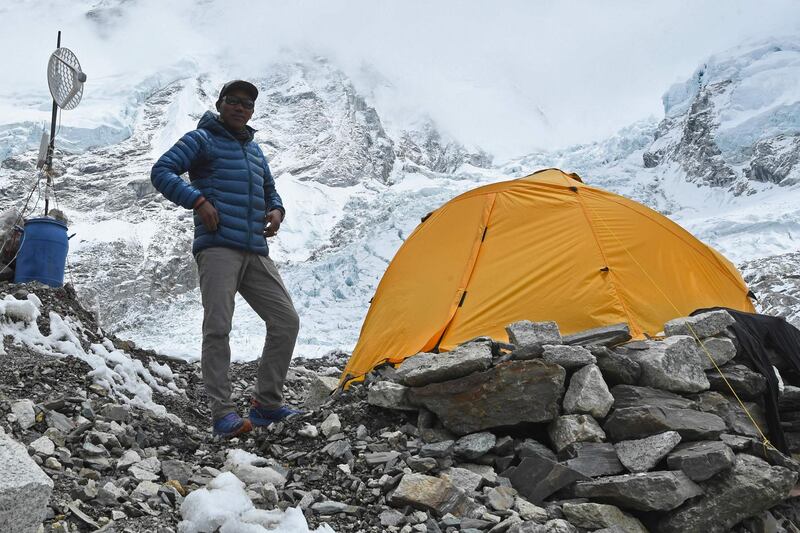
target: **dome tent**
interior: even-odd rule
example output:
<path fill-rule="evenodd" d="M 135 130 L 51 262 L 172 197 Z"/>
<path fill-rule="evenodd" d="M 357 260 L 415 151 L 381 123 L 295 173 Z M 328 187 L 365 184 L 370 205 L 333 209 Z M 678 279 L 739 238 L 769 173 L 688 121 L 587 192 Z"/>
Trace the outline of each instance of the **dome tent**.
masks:
<path fill-rule="evenodd" d="M 657 335 L 669 319 L 686 315 L 699 308 L 718 306 L 753 312 L 746 284 L 733 264 L 668 218 L 630 199 L 584 184 L 578 176 L 549 168 L 523 178 L 491 184 L 461 194 L 432 213 L 416 228 L 396 253 L 379 284 L 366 317 L 356 347 L 342 375 L 342 381 L 358 379 L 382 362 L 399 363 L 418 352 L 447 351 L 468 340 L 482 335 L 507 342 L 506 325 L 522 320 L 557 322 L 564 335 L 626 321 L 634 338 Z"/>

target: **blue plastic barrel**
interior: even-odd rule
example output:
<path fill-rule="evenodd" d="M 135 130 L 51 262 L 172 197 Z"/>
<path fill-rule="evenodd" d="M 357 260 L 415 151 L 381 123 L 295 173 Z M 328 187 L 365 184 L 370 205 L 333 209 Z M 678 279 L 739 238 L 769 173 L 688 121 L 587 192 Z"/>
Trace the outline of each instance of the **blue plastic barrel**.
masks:
<path fill-rule="evenodd" d="M 60 221 L 46 217 L 26 219 L 20 250 L 16 260 L 14 283 L 22 283 L 32 281 L 38 281 L 53 287 L 61 287 L 63 282 L 68 246 L 67 226 Z"/>

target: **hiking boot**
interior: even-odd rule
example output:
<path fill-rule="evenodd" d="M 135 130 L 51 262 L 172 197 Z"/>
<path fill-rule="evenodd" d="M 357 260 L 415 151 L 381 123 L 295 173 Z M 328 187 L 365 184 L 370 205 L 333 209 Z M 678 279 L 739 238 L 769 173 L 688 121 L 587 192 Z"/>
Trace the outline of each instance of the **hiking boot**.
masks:
<path fill-rule="evenodd" d="M 243 419 L 236 413 L 229 413 L 221 418 L 213 422 L 213 435 L 224 438 L 232 438 L 248 432 L 252 430 L 252 425 L 249 419 Z"/>
<path fill-rule="evenodd" d="M 285 406 L 281 406 L 275 409 L 268 409 L 260 405 L 257 401 L 253 400 L 251 404 L 251 408 L 249 414 L 249 419 L 254 427 L 263 427 L 268 426 L 275 422 L 278 422 L 294 415 L 305 414 L 301 411 L 292 409 Z"/>

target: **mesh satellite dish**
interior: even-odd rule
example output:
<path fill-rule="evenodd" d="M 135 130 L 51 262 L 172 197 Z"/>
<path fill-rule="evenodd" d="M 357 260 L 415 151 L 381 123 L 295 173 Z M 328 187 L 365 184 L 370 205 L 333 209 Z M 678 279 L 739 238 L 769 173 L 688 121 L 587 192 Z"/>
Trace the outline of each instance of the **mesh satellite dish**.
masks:
<path fill-rule="evenodd" d="M 51 54 L 47 71 L 49 89 L 54 101 L 60 109 L 69 110 L 74 109 L 80 102 L 83 92 L 83 85 L 87 78 L 85 73 L 81 71 L 80 63 L 74 53 L 67 48 L 59 47 Z"/>

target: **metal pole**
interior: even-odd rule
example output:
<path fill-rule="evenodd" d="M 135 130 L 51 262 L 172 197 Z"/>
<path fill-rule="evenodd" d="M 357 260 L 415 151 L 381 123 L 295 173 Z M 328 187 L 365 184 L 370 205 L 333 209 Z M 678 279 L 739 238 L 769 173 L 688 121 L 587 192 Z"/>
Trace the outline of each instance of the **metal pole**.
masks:
<path fill-rule="evenodd" d="M 52 107 L 50 140 L 45 165 L 45 171 L 47 178 L 45 194 L 45 216 L 49 213 L 49 193 L 52 186 L 52 178 L 51 174 L 52 170 L 52 160 L 54 149 L 54 143 L 56 132 L 56 124 L 58 107 L 54 98 L 53 100 Z M 59 29 L 57 39 L 57 48 L 60 48 L 61 36 L 61 32 Z"/>

